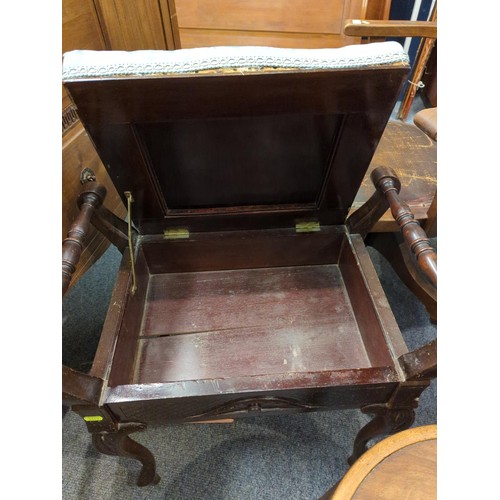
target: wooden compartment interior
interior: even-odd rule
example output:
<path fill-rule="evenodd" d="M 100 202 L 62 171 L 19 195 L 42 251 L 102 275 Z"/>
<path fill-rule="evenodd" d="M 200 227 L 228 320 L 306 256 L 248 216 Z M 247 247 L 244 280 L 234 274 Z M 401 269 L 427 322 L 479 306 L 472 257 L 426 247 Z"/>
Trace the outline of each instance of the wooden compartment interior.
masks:
<path fill-rule="evenodd" d="M 389 366 L 393 363 L 384 333 L 362 275 L 362 270 L 348 236 L 342 226 L 332 226 L 313 233 L 297 233 L 293 230 L 267 230 L 192 234 L 189 239 L 166 241 L 159 237 L 145 237 L 138 251 L 137 266 L 139 290 L 128 302 L 120 328 L 116 350 L 120 352 L 120 365 L 112 367 L 109 382 L 111 386 L 130 383 L 139 384 L 252 376 L 267 374 L 287 374 Z"/>

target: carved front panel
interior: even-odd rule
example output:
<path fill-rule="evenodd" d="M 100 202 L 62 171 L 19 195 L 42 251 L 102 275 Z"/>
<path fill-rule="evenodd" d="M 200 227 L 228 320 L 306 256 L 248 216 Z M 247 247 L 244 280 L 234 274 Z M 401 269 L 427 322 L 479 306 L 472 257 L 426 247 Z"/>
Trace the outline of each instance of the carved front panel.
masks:
<path fill-rule="evenodd" d="M 213 395 L 213 396 L 135 401 L 108 404 L 109 409 L 122 421 L 131 421 L 158 424 L 173 422 L 192 422 L 226 418 L 238 418 L 256 415 L 355 408 L 362 405 L 386 401 L 396 385 L 392 383 L 375 385 L 314 389 L 307 389 L 283 391 L 271 391 L 259 393 Z"/>

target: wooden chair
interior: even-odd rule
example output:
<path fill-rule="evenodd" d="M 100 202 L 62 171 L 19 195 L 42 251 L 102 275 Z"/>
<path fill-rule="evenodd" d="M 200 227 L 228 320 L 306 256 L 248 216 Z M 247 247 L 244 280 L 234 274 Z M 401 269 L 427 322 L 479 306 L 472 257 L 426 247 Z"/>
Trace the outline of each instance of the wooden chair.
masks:
<path fill-rule="evenodd" d="M 264 414 L 356 408 L 375 416 L 357 435 L 350 462 L 362 454 L 373 437 L 402 430 L 412 425 L 419 396 L 436 373 L 436 341 L 410 352 L 405 344 L 361 237 L 390 208 L 420 266 L 434 286 L 437 282 L 436 255 L 418 222 L 399 196 L 401 185 L 393 170 L 381 167 L 372 172 L 375 194 L 348 219 L 348 214 L 410 67 L 399 44 L 387 43 L 328 50 L 303 50 L 243 48 L 158 52 L 109 53 L 75 52 L 64 55 L 64 82 L 81 119 L 128 210 L 128 224 L 101 208 L 106 191 L 95 181 L 88 182 L 79 199 L 81 211 L 63 246 L 63 294 L 66 290 L 90 223 L 122 251 L 123 257 L 92 369 L 87 375 L 63 366 L 63 399 L 85 421 L 96 448 L 102 453 L 136 458 L 143 464 L 137 485 L 155 484 L 158 480 L 153 453 L 129 437 L 151 424 L 215 420 Z"/>
<path fill-rule="evenodd" d="M 437 496 L 437 425 L 429 425 L 428 426 L 416 427 L 400 432 L 379 442 L 364 454 L 347 472 L 340 482 L 323 495 L 320 500 L 360 500 L 364 498 L 391 500 L 399 500 L 403 498 L 415 499 L 436 500 Z"/>
<path fill-rule="evenodd" d="M 437 109 L 426 110 L 415 116 L 415 125 L 396 120 L 389 122 L 370 166 L 369 171 L 383 165 L 393 168 L 405 186 L 404 201 L 412 210 L 416 218 L 431 238 L 437 236 L 437 151 L 436 147 L 437 135 Z M 397 227 L 386 213 L 371 229 L 369 235 L 365 235 L 366 244 L 375 248 L 386 257 L 400 278 L 425 306 L 432 322 L 437 322 L 437 295 L 436 290 L 421 273 L 413 257 L 404 243 Z M 344 35 L 366 38 L 368 42 L 373 41 L 379 42 L 387 37 L 420 37 L 424 39 L 434 40 L 437 36 L 437 22 L 427 21 L 406 21 L 348 20 L 344 28 Z M 366 202 L 369 191 L 369 178 L 365 177 L 354 204 L 354 209 Z M 413 72 L 411 77 L 418 80 L 421 75 Z"/>

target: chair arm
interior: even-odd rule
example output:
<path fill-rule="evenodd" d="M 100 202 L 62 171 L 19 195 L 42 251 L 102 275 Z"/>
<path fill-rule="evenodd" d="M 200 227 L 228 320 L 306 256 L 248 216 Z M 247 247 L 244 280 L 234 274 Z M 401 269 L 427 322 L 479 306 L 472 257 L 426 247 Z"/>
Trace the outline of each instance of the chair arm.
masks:
<path fill-rule="evenodd" d="M 92 404 L 99 405 L 101 395 L 104 385 L 104 380 L 70 368 L 62 364 L 62 399 L 63 403 L 70 406 L 74 404 Z"/>
<path fill-rule="evenodd" d="M 432 108 L 427 108 L 420 111 L 416 113 L 413 120 L 415 125 L 434 141 L 437 141 L 437 107 Z"/>
<path fill-rule="evenodd" d="M 427 21 L 411 21 L 389 20 L 347 20 L 344 29 L 344 34 L 348 36 L 365 37 L 419 37 L 437 39 L 437 22 Z"/>
<path fill-rule="evenodd" d="M 94 211 L 91 220 L 92 225 L 99 231 L 100 231 L 122 254 L 129 245 L 128 232 L 128 223 L 118 217 L 112 212 L 104 206 L 101 206 Z M 137 233 L 133 228 L 131 233 L 135 236 Z"/>
<path fill-rule="evenodd" d="M 437 341 L 433 340 L 427 344 L 413 351 L 400 356 L 399 362 L 405 373 L 408 381 L 415 381 L 425 379 L 432 379 L 436 377 L 437 373 Z"/>
<path fill-rule="evenodd" d="M 434 286 L 437 286 L 437 254 L 430 244 L 427 236 L 424 230 L 416 220 L 410 208 L 399 196 L 401 184 L 396 174 L 391 168 L 385 167 L 379 167 L 372 171 L 371 176 L 372 181 L 378 191 L 383 194 L 389 205 L 393 217 L 401 229 L 403 238 L 410 249 L 416 257 L 418 265 Z"/>
<path fill-rule="evenodd" d="M 62 255 L 62 291 L 63 297 L 68 288 L 82 252 L 84 243 L 88 232 L 92 216 L 97 208 L 102 205 L 106 194 L 106 187 L 95 182 L 89 182 L 86 186 L 84 191 L 80 194 L 77 201 L 80 211 L 77 217 L 73 223 L 63 244 Z"/>

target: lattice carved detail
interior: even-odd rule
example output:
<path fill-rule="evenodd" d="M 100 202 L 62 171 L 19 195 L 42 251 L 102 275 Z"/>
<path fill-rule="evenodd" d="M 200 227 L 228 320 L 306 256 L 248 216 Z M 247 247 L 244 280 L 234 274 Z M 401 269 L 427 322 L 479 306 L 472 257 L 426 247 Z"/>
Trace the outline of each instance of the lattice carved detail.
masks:
<path fill-rule="evenodd" d="M 62 134 L 64 135 L 75 125 L 79 122 L 79 118 L 76 107 L 73 104 L 63 110 L 62 115 Z"/>

